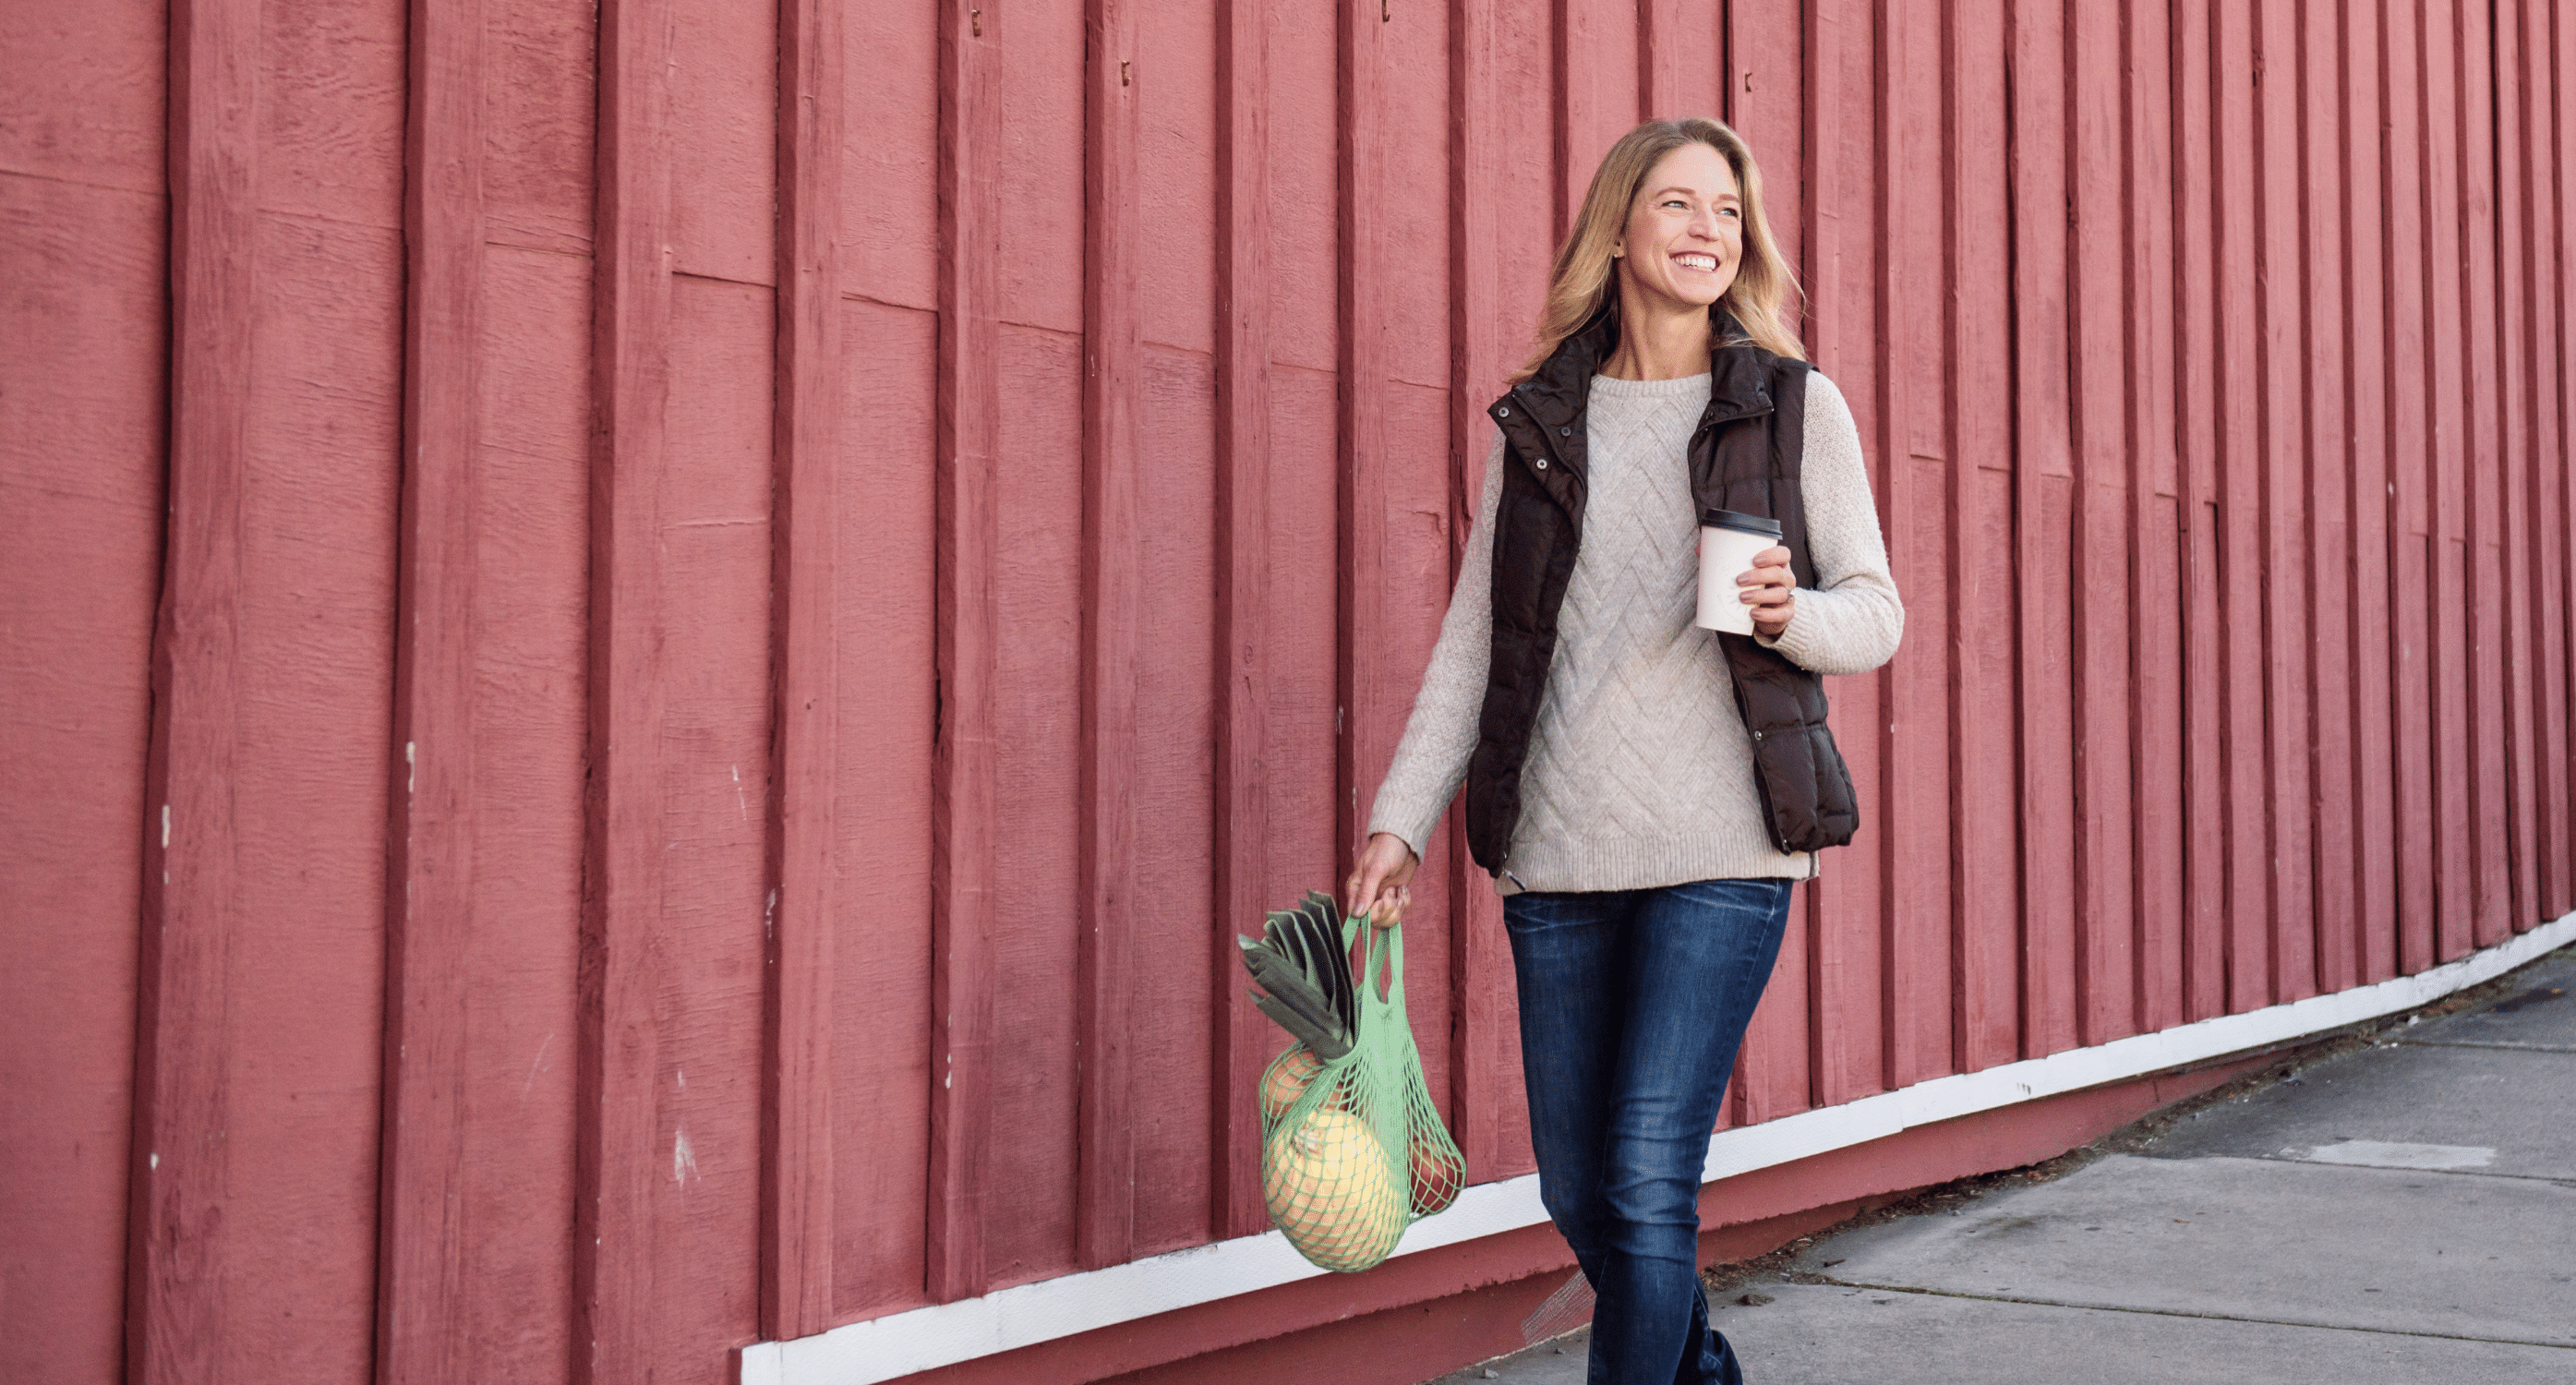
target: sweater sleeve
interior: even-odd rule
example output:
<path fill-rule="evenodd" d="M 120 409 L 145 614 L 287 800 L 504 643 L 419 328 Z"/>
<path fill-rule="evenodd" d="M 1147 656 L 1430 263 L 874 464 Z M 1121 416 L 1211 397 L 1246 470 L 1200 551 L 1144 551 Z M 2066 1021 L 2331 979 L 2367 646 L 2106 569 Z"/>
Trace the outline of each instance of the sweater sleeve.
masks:
<path fill-rule="evenodd" d="M 1402 838 L 1418 857 L 1427 859 L 1429 837 L 1462 783 L 1474 748 L 1491 658 L 1491 598 L 1492 534 L 1502 486 L 1503 444 L 1498 432 L 1488 453 L 1478 513 L 1468 535 L 1462 566 L 1410 718 L 1373 804 L 1368 832 L 1390 832 Z"/>
<path fill-rule="evenodd" d="M 1797 591 L 1791 621 L 1776 639 L 1763 641 L 1802 668 L 1826 675 L 1854 675 L 1879 667 L 1894 655 L 1903 632 L 1903 609 L 1893 581 L 1863 461 L 1859 436 L 1846 400 L 1820 371 L 1808 376 L 1802 482 L 1810 554 L 1819 586 Z"/>

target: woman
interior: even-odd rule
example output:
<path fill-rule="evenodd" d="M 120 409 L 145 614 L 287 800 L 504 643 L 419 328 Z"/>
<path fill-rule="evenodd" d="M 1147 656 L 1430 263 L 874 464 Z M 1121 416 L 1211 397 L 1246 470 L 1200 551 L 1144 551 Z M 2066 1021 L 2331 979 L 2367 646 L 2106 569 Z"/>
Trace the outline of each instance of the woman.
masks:
<path fill-rule="evenodd" d="M 1848 407 L 1832 384 L 1809 368 L 1781 310 L 1795 283 L 1763 219 L 1759 171 L 1741 137 L 1713 120 L 1642 124 L 1608 151 L 1554 266 L 1534 356 L 1489 413 L 1499 425 L 1469 552 L 1409 724 L 1373 807 L 1370 836 L 1347 887 L 1351 908 L 1388 920 L 1400 912 L 1432 828 L 1465 782 L 1471 849 L 1498 881 L 1515 962 L 1524 1066 L 1543 1201 L 1598 1295 L 1588 1379 L 1596 1385 L 1740 1381 L 1732 1349 L 1712 1327 L 1697 1274 L 1696 1193 L 1735 1052 L 1778 952 L 1795 880 L 1814 875 L 1814 850 L 1850 838 L 1849 780 L 1824 729 L 1819 674 L 1861 674 L 1892 656 L 1903 625 Z M 1785 535 L 1735 581 L 1757 633 L 1725 636 L 1695 626 L 1699 516 L 1712 508 L 1771 515 Z"/>

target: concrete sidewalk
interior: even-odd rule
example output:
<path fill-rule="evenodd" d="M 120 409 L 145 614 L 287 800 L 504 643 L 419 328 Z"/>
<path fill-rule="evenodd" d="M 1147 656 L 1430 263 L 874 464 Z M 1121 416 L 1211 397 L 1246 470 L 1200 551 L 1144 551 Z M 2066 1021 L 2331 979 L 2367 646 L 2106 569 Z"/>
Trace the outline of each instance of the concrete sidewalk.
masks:
<path fill-rule="evenodd" d="M 2396 1025 L 2262 1088 L 2149 1127 L 2053 1181 L 1989 1177 L 1926 1199 L 1918 1213 L 1824 1234 L 1764 1267 L 1755 1281 L 1723 1280 L 1720 1319 L 1753 1385 L 2057 1385 L 2065 1384 L 2399 1385 L 2458 1380 L 2494 1385 L 2576 1382 L 2576 998 L 2576 948 L 2569 948 L 2478 989 L 2484 999 L 2452 1014 Z M 1441 1379 L 1575 1385 L 1585 1374 L 1580 1334 Z"/>

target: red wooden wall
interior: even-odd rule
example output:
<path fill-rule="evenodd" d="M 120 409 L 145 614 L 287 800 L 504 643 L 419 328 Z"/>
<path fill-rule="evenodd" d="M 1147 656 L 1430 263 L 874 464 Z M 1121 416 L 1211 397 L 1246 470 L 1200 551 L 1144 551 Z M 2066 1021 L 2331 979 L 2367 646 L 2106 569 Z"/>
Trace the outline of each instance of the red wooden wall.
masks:
<path fill-rule="evenodd" d="M 13 0 L 0 6 L 0 1376 L 21 1381 L 723 1379 L 729 1348 L 1259 1230 L 1248 1085 L 1279 1038 L 1240 997 L 1229 937 L 1265 906 L 1337 880 L 1433 640 L 1486 446 L 1481 408 L 1523 351 L 1551 249 L 1602 148 L 1642 115 L 1718 113 L 1750 136 L 1810 301 L 1806 340 L 1858 414 L 1911 628 L 1891 667 L 1832 689 L 1868 821 L 1804 901 L 1743 1063 L 1732 1123 L 2425 969 L 2572 908 L 2567 339 L 2576 293 L 2576 15 L 2545 1 L 2077 0 L 1336 0 L 600 0 Z M 1500 912 L 1451 832 L 1420 891 L 1410 984 L 1424 1055 L 1479 1181 L 1529 1169 Z"/>

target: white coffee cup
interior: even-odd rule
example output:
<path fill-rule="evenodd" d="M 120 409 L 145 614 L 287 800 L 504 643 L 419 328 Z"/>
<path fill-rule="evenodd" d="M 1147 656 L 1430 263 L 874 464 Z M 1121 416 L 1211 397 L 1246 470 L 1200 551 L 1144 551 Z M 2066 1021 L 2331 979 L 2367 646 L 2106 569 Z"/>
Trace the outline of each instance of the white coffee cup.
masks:
<path fill-rule="evenodd" d="M 1776 519 L 1712 509 L 1702 511 L 1698 597 L 1696 627 L 1745 635 L 1754 634 L 1751 611 L 1744 602 L 1736 579 L 1753 568 L 1754 555 L 1780 544 L 1783 530 Z"/>

